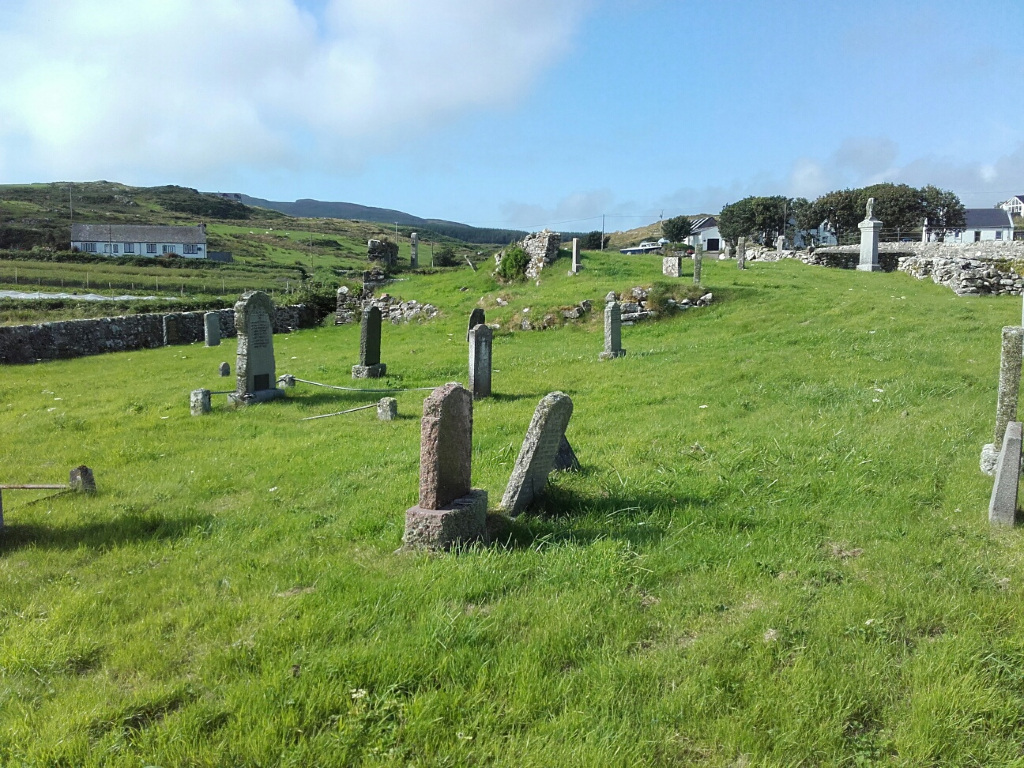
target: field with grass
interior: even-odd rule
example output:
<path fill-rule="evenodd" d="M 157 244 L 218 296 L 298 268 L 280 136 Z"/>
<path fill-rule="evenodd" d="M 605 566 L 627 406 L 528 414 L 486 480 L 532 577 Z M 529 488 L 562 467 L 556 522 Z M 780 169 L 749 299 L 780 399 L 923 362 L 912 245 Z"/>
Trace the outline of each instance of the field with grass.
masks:
<path fill-rule="evenodd" d="M 977 471 L 980 446 L 992 438 L 1001 326 L 1020 320 L 1020 298 L 964 298 L 901 273 L 871 274 L 780 262 L 738 271 L 734 262 L 705 262 L 704 280 L 715 304 L 623 330 L 624 359 L 601 362 L 600 312 L 558 330 L 494 333 L 494 397 L 474 404 L 474 481 L 498 504 L 535 405 L 548 391 L 565 390 L 576 404 L 568 432 L 584 471 L 553 475 L 548 493 L 514 524 L 509 541 L 445 555 L 399 554 L 405 509 L 417 501 L 421 392 L 398 393 L 400 420 L 378 423 L 372 410 L 304 423 L 299 418 L 374 402 L 381 395 L 297 386 L 283 401 L 232 411 L 219 395 L 208 417 L 189 417 L 188 394 L 193 388 L 228 389 L 215 370 L 234 348 L 172 347 L 6 369 L 0 380 L 3 482 L 56 482 L 81 462 L 96 470 L 96 495 L 6 492 L 0 539 L 0 765 L 341 765 L 506 766 L 999 765 L 1024 763 L 1020 732 L 1024 702 L 1024 567 L 1019 530 L 992 531 L 984 515 L 992 482 Z M 484 270 L 409 276 L 388 292 L 441 307 L 436 321 L 383 328 L 387 380 L 357 386 L 427 387 L 467 379 L 466 320 L 478 302 L 504 327 L 525 316 L 660 280 L 660 258 L 588 253 L 576 278 L 559 261 L 534 282 L 499 287 Z M 275 337 L 278 373 L 343 386 L 358 356 L 359 328 L 327 326 Z"/>

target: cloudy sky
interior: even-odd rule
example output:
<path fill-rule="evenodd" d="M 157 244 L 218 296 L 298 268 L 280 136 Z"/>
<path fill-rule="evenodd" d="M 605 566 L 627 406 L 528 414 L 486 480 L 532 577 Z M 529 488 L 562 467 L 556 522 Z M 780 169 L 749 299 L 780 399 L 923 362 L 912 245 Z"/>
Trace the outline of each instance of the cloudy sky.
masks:
<path fill-rule="evenodd" d="M 602 213 L 611 231 L 682 213 L 711 212 L 747 194 L 817 195 L 831 189 L 880 181 L 931 183 L 956 191 L 969 206 L 988 206 L 1024 190 L 1024 30 L 1018 8 L 992 0 L 704 0 L 0 0 L 0 183 L 107 179 L 136 185 L 175 184 L 282 200 L 305 197 L 361 203 L 486 226 L 599 228 Z"/>

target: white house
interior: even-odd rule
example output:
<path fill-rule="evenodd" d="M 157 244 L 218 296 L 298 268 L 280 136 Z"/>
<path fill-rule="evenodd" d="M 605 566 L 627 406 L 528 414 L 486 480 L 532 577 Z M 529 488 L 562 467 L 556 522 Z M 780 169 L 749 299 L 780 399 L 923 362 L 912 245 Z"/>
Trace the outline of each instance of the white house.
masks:
<path fill-rule="evenodd" d="M 206 229 L 205 224 L 194 226 L 165 226 L 86 224 L 73 224 L 71 249 L 87 253 L 95 253 L 112 256 L 158 257 L 162 255 L 173 254 L 187 258 L 208 259 Z"/>
<path fill-rule="evenodd" d="M 701 216 L 695 218 L 692 223 L 692 234 L 686 240 L 687 244 L 695 247 L 699 241 L 706 252 L 719 252 L 722 247 L 722 240 L 715 216 Z"/>
<path fill-rule="evenodd" d="M 1007 211 L 1013 216 L 1024 216 L 1024 195 L 1019 195 L 1013 197 L 997 206 L 997 207 Z"/>
<path fill-rule="evenodd" d="M 965 243 L 987 241 L 994 241 L 1013 242 L 1014 227 L 1010 212 L 1000 206 L 999 208 L 965 209 L 965 227 L 963 231 L 948 232 L 945 236 L 945 243 Z"/>

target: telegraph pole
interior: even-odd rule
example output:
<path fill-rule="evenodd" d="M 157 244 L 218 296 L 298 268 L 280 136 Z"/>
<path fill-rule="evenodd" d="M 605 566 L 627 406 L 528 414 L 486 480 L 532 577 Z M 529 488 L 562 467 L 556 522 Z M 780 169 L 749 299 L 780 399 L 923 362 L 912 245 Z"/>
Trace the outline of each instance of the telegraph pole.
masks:
<path fill-rule="evenodd" d="M 600 250 L 604 251 L 605 235 L 605 216 L 606 215 L 602 214 L 602 220 L 601 241 L 601 245 Z"/>

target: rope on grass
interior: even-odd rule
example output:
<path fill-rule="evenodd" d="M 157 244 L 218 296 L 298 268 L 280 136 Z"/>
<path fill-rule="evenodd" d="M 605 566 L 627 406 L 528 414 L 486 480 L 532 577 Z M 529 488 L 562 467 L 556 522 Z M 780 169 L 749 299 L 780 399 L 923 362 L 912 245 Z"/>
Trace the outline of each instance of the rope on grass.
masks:
<path fill-rule="evenodd" d="M 373 389 L 346 387 L 325 384 L 302 379 L 295 377 L 294 381 L 308 384 L 337 390 L 373 393 L 389 393 L 433 390 L 437 387 L 426 387 L 402 389 Z M 285 378 L 282 376 L 279 380 Z"/>
<path fill-rule="evenodd" d="M 321 419 L 368 409 L 376 407 L 378 403 L 374 403 L 367 405 L 358 407 L 338 412 L 314 416 L 302 418 L 301 421 Z"/>

